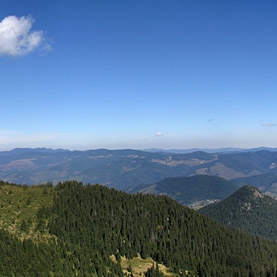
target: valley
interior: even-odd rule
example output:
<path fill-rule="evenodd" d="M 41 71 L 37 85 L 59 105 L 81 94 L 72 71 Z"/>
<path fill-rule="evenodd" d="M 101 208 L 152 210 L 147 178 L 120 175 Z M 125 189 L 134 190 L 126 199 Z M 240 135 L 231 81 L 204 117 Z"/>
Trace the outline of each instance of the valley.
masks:
<path fill-rule="evenodd" d="M 105 150 L 76 151 L 41 149 L 17 149 L 0 153 L 0 170 L 2 181 L 0 181 L 0 246 L 3 252 L 0 256 L 0 276 L 37 276 L 38 271 L 43 276 L 132 276 L 136 277 L 145 276 L 231 276 L 276 276 L 277 261 L 276 228 L 277 201 L 270 196 L 276 197 L 276 170 L 277 152 L 268 150 L 243 152 L 209 153 L 199 151 L 185 154 L 160 152 L 155 153 L 136 150 Z M 30 258 L 36 256 L 30 268 Z M 244 256 L 244 261 L 238 258 Z"/>

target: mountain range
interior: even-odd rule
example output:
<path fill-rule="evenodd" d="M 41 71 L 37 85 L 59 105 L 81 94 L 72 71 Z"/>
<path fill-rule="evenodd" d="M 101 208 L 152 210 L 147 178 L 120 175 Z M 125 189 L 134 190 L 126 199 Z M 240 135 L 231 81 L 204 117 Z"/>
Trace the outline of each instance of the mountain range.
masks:
<path fill-rule="evenodd" d="M 266 186 L 262 183 L 259 187 L 263 192 L 276 193 L 275 184 L 275 177 L 277 173 L 277 152 L 266 150 L 253 151 L 208 153 L 201 151 L 192 152 L 183 154 L 163 152 L 153 152 L 129 149 L 119 150 L 111 150 L 103 149 L 80 151 L 72 151 L 60 149 L 56 150 L 42 148 L 34 149 L 19 149 L 8 151 L 4 151 L 0 152 L 0 179 L 6 181 L 13 183 L 30 185 L 51 182 L 56 185 L 59 181 L 72 180 L 78 180 L 84 183 L 101 184 L 123 190 L 127 190 L 142 184 L 153 184 L 169 177 L 186 177 L 196 175 L 208 175 L 221 177 L 227 180 L 234 180 L 241 186 L 249 183 L 248 182 L 262 176 L 273 176 L 272 182 L 268 177 L 268 182 Z M 249 177 L 253 179 L 244 179 Z"/>
<path fill-rule="evenodd" d="M 201 151 L 199 152 L 204 152 L 212 154 L 219 153 L 231 153 L 238 152 L 236 153 L 247 152 L 255 152 L 264 150 L 269 151 L 277 151 L 277 148 L 264 147 L 250 148 L 251 149 L 244 148 L 240 148 L 229 147 L 225 148 L 218 148 L 214 149 L 208 148 L 201 148 L 181 149 L 163 149 L 155 148 L 145 149 L 145 151 L 152 152 L 163 152 L 168 153 L 183 154 L 196 152 Z"/>

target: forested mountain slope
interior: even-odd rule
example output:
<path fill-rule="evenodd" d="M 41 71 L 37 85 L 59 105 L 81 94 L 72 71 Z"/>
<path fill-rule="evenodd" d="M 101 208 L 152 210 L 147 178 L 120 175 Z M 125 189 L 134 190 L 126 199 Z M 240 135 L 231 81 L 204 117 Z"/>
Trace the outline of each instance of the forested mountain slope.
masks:
<path fill-rule="evenodd" d="M 21 231 L 29 234 L 29 238 L 18 240 L 18 232 L 8 233 L 4 231 L 0 232 L 1 255 L 0 264 L 0 275 L 7 276 L 123 276 L 122 265 L 122 260 L 129 259 L 139 256 L 143 259 L 149 257 L 163 265 L 176 274 L 166 276 L 185 276 L 186 272 L 189 276 L 276 276 L 277 256 L 277 244 L 236 231 L 231 230 L 196 212 L 179 204 L 167 196 L 141 195 L 130 195 L 126 193 L 98 185 L 84 185 L 75 181 L 60 183 L 54 188 L 49 185 L 44 188 L 44 193 L 51 199 L 51 204 L 40 201 L 40 208 L 36 206 L 37 213 L 32 218 L 32 224 Z M 0 187 L 0 197 L 11 197 L 4 205 L 14 206 L 19 204 L 12 201 L 12 194 L 3 193 L 10 185 L 3 182 Z M 140 276 L 163 276 L 161 271 L 157 268 L 142 272 Z M 31 187 L 26 187 L 18 201 L 26 198 Z M 20 212 L 14 220 L 20 222 Z M 38 234 L 34 230 L 40 233 L 44 239 L 40 241 Z M 130 261 L 130 266 L 127 270 L 131 275 L 132 267 Z M 45 241 L 44 233 L 48 236 L 48 241 Z M 16 229 L 21 227 L 15 223 Z M 1 218 L 4 213 L 1 208 Z M 32 199 L 29 204 L 32 208 Z"/>
<path fill-rule="evenodd" d="M 257 235 L 272 239 L 277 240 L 277 201 L 272 198 L 262 194 L 258 189 L 252 186 L 244 186 L 226 199 L 218 203 L 207 206 L 198 211 L 227 226 L 242 230 L 254 235 Z"/>
<path fill-rule="evenodd" d="M 154 184 L 148 185 L 140 185 L 127 192 L 134 193 L 154 194 L 159 195 L 163 194 L 167 195 L 183 205 L 191 205 L 197 201 L 201 201 L 214 199 L 221 200 L 227 197 L 236 191 L 239 187 L 231 182 L 219 177 L 206 175 L 194 175 L 196 176 L 184 177 L 170 177 L 162 180 Z"/>

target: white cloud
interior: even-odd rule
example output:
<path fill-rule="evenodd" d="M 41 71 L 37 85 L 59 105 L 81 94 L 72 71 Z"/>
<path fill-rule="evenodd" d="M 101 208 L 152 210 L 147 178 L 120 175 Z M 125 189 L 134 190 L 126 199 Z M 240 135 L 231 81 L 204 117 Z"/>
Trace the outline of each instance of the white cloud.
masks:
<path fill-rule="evenodd" d="M 13 56 L 17 56 L 26 54 L 31 52 L 38 48 L 45 50 L 50 50 L 51 47 L 45 42 L 44 36 L 42 31 L 31 31 L 32 26 L 35 21 L 30 17 L 23 17 L 9 16 L 5 18 L 0 22 L 0 56 L 6 55 Z"/>
<path fill-rule="evenodd" d="M 157 136 L 163 136 L 163 133 L 162 132 L 158 132 L 154 135 Z"/>

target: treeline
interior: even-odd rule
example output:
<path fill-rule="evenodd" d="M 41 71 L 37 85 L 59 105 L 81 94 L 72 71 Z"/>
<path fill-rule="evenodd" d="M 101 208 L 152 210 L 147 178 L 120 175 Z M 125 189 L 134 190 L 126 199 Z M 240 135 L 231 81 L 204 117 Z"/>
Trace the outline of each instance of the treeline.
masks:
<path fill-rule="evenodd" d="M 123 256 L 130 259 L 140 254 L 142 258 L 152 257 L 156 262 L 164 264 L 179 276 L 186 276 L 187 271 L 192 276 L 276 276 L 277 256 L 277 243 L 250 236 L 238 231 L 231 230 L 190 209 L 179 204 L 168 197 L 138 194 L 132 195 L 98 185 L 86 185 L 73 181 L 58 184 L 55 188 L 55 198 L 53 204 L 50 208 L 42 207 L 38 212 L 39 217 L 38 224 L 41 231 L 46 230 L 57 240 L 51 239 L 48 244 L 42 243 L 34 244 L 29 241 L 20 242 L 4 233 L 0 240 L 1 245 L 4 249 L 2 256 L 8 255 L 13 262 L 8 264 L 10 268 L 4 268 L 7 264 L 7 257 L 0 258 L 0 275 L 5 276 L 54 276 L 124 276 L 120 263 Z M 144 276 L 164 276 L 157 268 L 153 267 L 146 272 Z M 27 274 L 28 270 L 38 273 L 37 275 Z M 110 258 L 112 254 L 116 257 L 116 261 Z M 22 252 L 14 254 L 17 249 Z M 33 270 L 30 263 L 35 264 Z"/>

